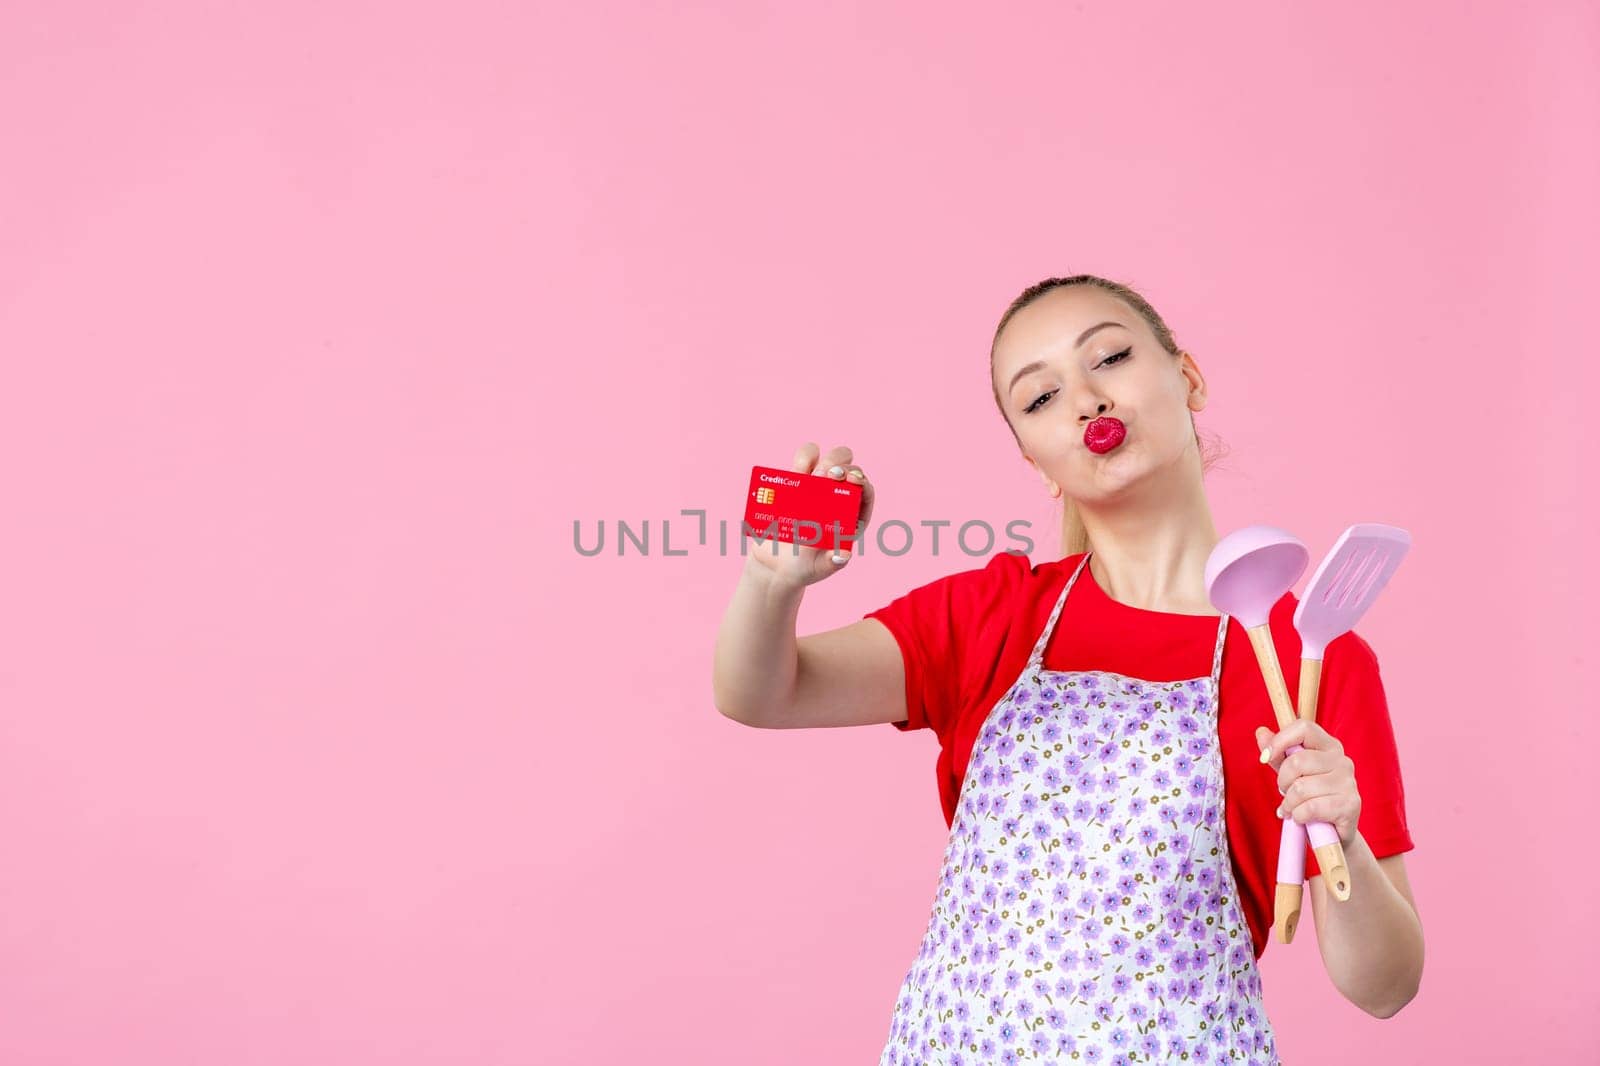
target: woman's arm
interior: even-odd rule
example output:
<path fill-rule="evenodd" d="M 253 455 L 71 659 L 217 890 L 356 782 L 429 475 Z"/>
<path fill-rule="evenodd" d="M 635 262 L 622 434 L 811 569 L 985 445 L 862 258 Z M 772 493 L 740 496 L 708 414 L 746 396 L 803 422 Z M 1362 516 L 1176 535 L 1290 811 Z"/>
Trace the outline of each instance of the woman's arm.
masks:
<path fill-rule="evenodd" d="M 1389 1018 L 1401 1011 L 1418 993 L 1424 962 L 1424 938 L 1402 855 L 1376 858 L 1359 832 L 1343 847 L 1353 889 L 1347 901 L 1334 900 L 1321 875 L 1310 878 L 1312 908 L 1321 959 L 1333 983 L 1348 1000 L 1376 1018 Z"/>
<path fill-rule="evenodd" d="M 1349 900 L 1334 900 L 1320 873 L 1310 879 L 1313 913 L 1322 959 L 1333 983 L 1347 999 L 1374 1017 L 1390 1018 L 1414 998 L 1419 989 L 1424 959 L 1423 933 L 1401 855 L 1377 858 L 1358 829 L 1362 804 L 1353 762 L 1340 741 L 1318 724 L 1300 718 L 1277 734 L 1260 727 L 1255 738 L 1263 749 L 1263 759 L 1277 776 L 1283 799 L 1279 814 L 1303 825 L 1314 820 L 1328 821 L 1339 831 L 1352 888 Z M 1284 752 L 1297 743 L 1304 748 L 1286 758 Z"/>

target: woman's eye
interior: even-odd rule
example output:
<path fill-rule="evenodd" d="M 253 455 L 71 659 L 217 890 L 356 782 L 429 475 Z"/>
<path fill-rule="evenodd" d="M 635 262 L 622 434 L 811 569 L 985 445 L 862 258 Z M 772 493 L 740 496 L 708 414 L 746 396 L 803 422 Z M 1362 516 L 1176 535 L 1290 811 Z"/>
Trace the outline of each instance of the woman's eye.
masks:
<path fill-rule="evenodd" d="M 1039 407 L 1052 396 L 1054 395 L 1055 390 L 1051 390 L 1041 396 L 1024 408 L 1024 413 L 1031 413 Z"/>
<path fill-rule="evenodd" d="M 1121 360 L 1125 357 L 1131 357 L 1131 347 L 1115 354 L 1102 361 L 1101 366 L 1105 366 Z"/>

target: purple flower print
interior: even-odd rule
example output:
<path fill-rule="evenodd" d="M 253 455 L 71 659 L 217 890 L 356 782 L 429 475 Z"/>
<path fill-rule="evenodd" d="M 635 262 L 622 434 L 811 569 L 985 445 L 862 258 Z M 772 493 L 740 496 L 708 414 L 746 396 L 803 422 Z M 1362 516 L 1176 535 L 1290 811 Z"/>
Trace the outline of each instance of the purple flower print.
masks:
<path fill-rule="evenodd" d="M 1062 764 L 1062 773 L 1070 777 L 1075 777 L 1083 771 L 1083 760 L 1078 754 L 1069 752 L 1064 757 Z"/>
<path fill-rule="evenodd" d="M 1032 750 L 1025 750 L 1017 760 L 1018 764 L 1023 771 L 1031 774 L 1038 764 L 1038 759 Z"/>
<path fill-rule="evenodd" d="M 1192 772 L 1194 765 L 1192 758 L 1186 754 L 1178 754 L 1173 761 L 1174 772 L 1180 776 L 1187 776 Z"/>
<path fill-rule="evenodd" d="M 1133 896 L 1137 880 L 1131 875 L 1125 875 L 1118 879 L 1116 886 L 1119 893 L 1126 896 Z"/>
<path fill-rule="evenodd" d="M 1116 805 L 1111 801 L 1102 801 L 1095 806 L 1095 818 L 1103 822 L 1110 817 Z"/>
<path fill-rule="evenodd" d="M 1033 1007 L 1031 1002 L 1026 999 L 1019 999 L 1016 1004 L 1016 1016 L 1025 1023 L 1033 1018 Z"/>
<path fill-rule="evenodd" d="M 1001 787 L 1008 788 L 1014 783 L 1014 769 L 1008 764 L 1002 764 L 997 770 L 997 777 L 998 783 Z"/>
<path fill-rule="evenodd" d="M 1185 805 L 1183 813 L 1183 819 L 1186 824 L 1197 824 L 1201 821 L 1202 809 L 1200 803 L 1192 802 Z"/>
<path fill-rule="evenodd" d="M 996 726 L 1002 731 L 1008 731 L 1017 719 L 1016 711 L 1012 708 L 1008 707 L 995 721 Z"/>
<path fill-rule="evenodd" d="M 1051 814 L 1058 820 L 1065 820 L 1067 816 L 1068 808 L 1065 800 L 1058 798 L 1051 801 L 1049 808 Z"/>
<path fill-rule="evenodd" d="M 1103 1054 L 1099 1045 L 1095 1044 L 1090 1044 L 1082 1052 L 1084 1060 L 1092 1064 L 1100 1062 Z"/>
<path fill-rule="evenodd" d="M 1060 697 L 1059 690 L 1052 684 L 1047 683 L 1038 688 L 1038 698 L 1041 703 L 1047 705 L 1053 705 Z"/>
<path fill-rule="evenodd" d="M 1080 821 L 1088 820 L 1093 810 L 1091 804 L 1086 800 L 1079 799 L 1073 806 L 1072 813 L 1074 819 Z"/>
<path fill-rule="evenodd" d="M 1142 1038 L 1140 1042 L 1140 1046 L 1144 1054 L 1153 1058 L 1158 1052 L 1160 1048 L 1160 1041 L 1158 1037 L 1150 1033 L 1146 1033 Z"/>
<path fill-rule="evenodd" d="M 1119 957 L 1126 955 L 1132 941 L 1127 935 L 1121 932 L 1117 932 L 1109 939 L 1109 947 L 1112 954 Z"/>
<path fill-rule="evenodd" d="M 1120 780 L 1114 770 L 1106 770 L 1100 775 L 1098 783 L 1100 788 L 1104 791 L 1108 792 L 1112 792 L 1116 790 Z"/>
<path fill-rule="evenodd" d="M 1151 777 L 1151 786 L 1159 790 L 1166 790 L 1171 784 L 1171 777 L 1165 768 L 1154 771 Z"/>
<path fill-rule="evenodd" d="M 1014 816 L 1010 816 L 1001 820 L 1001 828 L 1005 835 L 1009 837 L 1018 835 L 1021 822 L 1020 818 Z"/>
<path fill-rule="evenodd" d="M 1196 775 L 1189 778 L 1188 785 L 1188 792 L 1193 796 L 1197 798 L 1205 796 L 1207 788 L 1207 782 L 1203 776 Z"/>
<path fill-rule="evenodd" d="M 1158 748 L 1163 748 L 1167 746 L 1172 739 L 1170 731 L 1164 728 L 1157 728 L 1151 732 L 1150 740 L 1153 745 Z"/>
<path fill-rule="evenodd" d="M 1112 1021 L 1115 1015 L 1115 1009 L 1113 1003 L 1107 999 L 1102 999 L 1095 1004 L 1095 1014 L 1098 1019 L 1103 1022 L 1108 1022 Z"/>
<path fill-rule="evenodd" d="M 1116 1027 L 1110 1034 L 1109 1040 L 1113 1048 L 1120 1053 L 1128 1047 L 1129 1041 L 1129 1036 L 1126 1030 L 1121 1027 Z"/>
<path fill-rule="evenodd" d="M 1133 908 L 1133 917 L 1135 921 L 1141 924 L 1147 923 L 1153 913 L 1151 906 L 1146 903 L 1140 903 Z"/>
<path fill-rule="evenodd" d="M 1015 741 L 1011 733 L 1005 733 L 1001 737 L 998 743 L 997 748 L 998 754 L 1003 758 L 1009 756 L 1015 747 Z"/>
<path fill-rule="evenodd" d="M 1074 971 L 1078 968 L 1080 960 L 1080 952 L 1075 948 L 1070 948 L 1060 953 L 1060 965 L 1065 972 L 1070 972 Z M 1057 994 L 1064 994 L 1062 991 Z"/>
<path fill-rule="evenodd" d="M 1048 821 L 1042 818 L 1037 820 L 1033 823 L 1032 829 L 1035 836 L 1048 847 L 1052 842 L 1052 824 Z"/>
<path fill-rule="evenodd" d="M 1108 912 L 1116 910 L 1120 907 L 1121 893 L 1115 890 L 1108 890 L 1103 892 L 1100 898 L 1100 904 L 1103 910 Z"/>
<path fill-rule="evenodd" d="M 1207 866 L 1196 876 L 1196 883 L 1203 888 L 1212 886 L 1216 879 L 1216 872 L 1213 867 Z"/>
<path fill-rule="evenodd" d="M 1117 756 L 1121 750 L 1119 745 L 1113 741 L 1107 741 L 1102 744 L 1097 752 L 1098 760 L 1102 763 L 1109 762 Z M 1116 780 L 1113 774 L 1112 785 L 1114 786 Z"/>
<path fill-rule="evenodd" d="M 1047 744 L 1052 745 L 1060 739 L 1061 735 L 1061 727 L 1058 721 L 1050 720 L 1044 727 L 1041 732 L 1041 738 Z"/>
<path fill-rule="evenodd" d="M 1167 856 L 1163 854 L 1152 860 L 1151 865 L 1151 872 L 1158 879 L 1163 879 L 1167 877 L 1170 872 L 1171 864 Z"/>
<path fill-rule="evenodd" d="M 1150 967 L 1154 960 L 1154 954 L 1148 946 L 1142 944 L 1135 950 L 1134 957 L 1135 963 L 1141 967 L 1146 968 Z"/>
<path fill-rule="evenodd" d="M 1078 830 L 1069 828 L 1062 835 L 1062 843 L 1068 848 L 1075 851 L 1081 848 L 1083 843 L 1083 838 L 1081 834 Z"/>
<path fill-rule="evenodd" d="M 1022 979 L 1022 975 L 1018 971 L 1012 970 L 1008 970 L 1004 977 L 1004 985 L 1008 991 L 1015 990 Z"/>

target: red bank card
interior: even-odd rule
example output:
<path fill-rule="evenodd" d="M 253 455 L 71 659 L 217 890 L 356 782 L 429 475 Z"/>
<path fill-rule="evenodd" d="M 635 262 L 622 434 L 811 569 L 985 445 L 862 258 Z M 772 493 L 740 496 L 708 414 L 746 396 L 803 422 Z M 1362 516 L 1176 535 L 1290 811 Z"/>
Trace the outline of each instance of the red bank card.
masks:
<path fill-rule="evenodd" d="M 766 550 L 772 550 L 771 540 L 828 550 L 839 548 L 854 552 L 863 487 L 850 481 L 763 466 L 754 466 L 746 501 L 744 520 L 753 538 L 761 541 Z"/>

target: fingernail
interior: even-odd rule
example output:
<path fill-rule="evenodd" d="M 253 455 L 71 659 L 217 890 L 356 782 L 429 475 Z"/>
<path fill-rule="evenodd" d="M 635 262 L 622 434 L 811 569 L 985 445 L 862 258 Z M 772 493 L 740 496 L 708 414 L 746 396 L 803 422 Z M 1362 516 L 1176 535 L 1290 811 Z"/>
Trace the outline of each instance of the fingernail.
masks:
<path fill-rule="evenodd" d="M 1270 748 L 1263 748 L 1260 757 L 1260 762 L 1264 764 L 1269 762 L 1271 749 Z"/>
<path fill-rule="evenodd" d="M 842 565 L 849 561 L 850 555 L 847 553 L 834 552 L 830 557 L 832 562 L 836 565 Z"/>
<path fill-rule="evenodd" d="M 858 470 L 852 469 L 847 472 L 847 476 L 864 481 L 864 474 Z"/>
<path fill-rule="evenodd" d="M 836 465 L 829 468 L 829 473 L 831 477 L 840 477 L 843 473 L 843 467 Z"/>
<path fill-rule="evenodd" d="M 1281 806 L 1276 809 L 1275 814 L 1281 820 L 1284 816 L 1284 811 Z"/>

